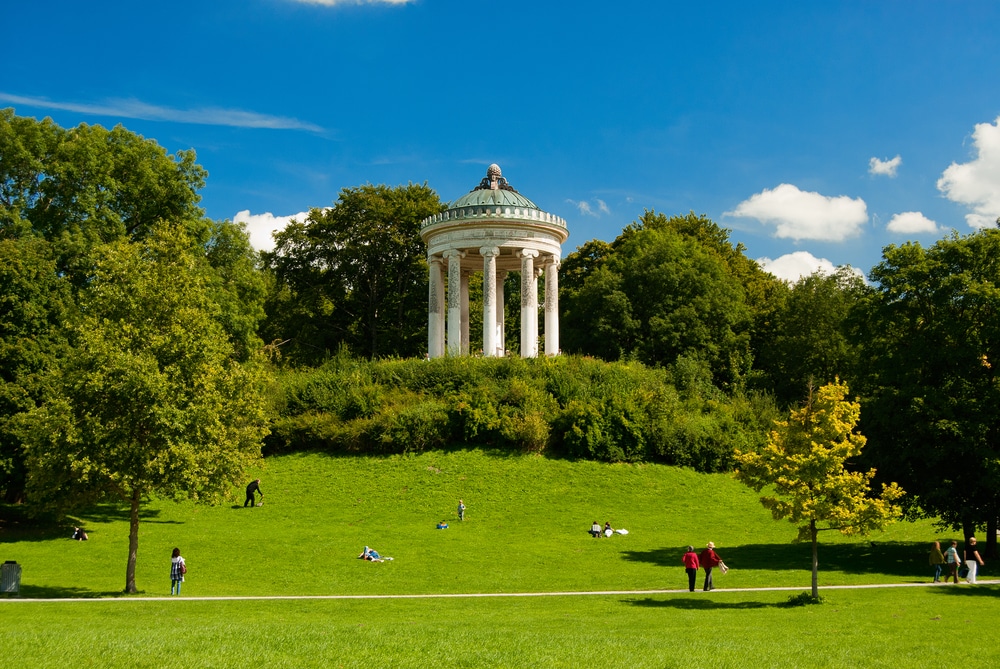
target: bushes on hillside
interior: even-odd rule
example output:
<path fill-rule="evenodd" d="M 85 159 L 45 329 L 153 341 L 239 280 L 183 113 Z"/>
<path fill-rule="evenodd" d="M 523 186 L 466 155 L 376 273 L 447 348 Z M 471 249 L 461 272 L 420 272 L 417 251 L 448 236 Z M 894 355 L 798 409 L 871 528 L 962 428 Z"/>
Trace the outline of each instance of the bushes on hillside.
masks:
<path fill-rule="evenodd" d="M 691 467 L 701 471 L 722 471 L 731 467 L 733 447 L 747 448 L 762 442 L 771 421 L 765 401 L 718 395 L 708 398 L 688 388 L 676 390 L 669 370 L 649 368 L 637 363 L 611 363 L 573 356 L 545 359 L 445 358 L 428 361 L 412 360 L 361 361 L 341 354 L 318 369 L 286 371 L 281 375 L 277 414 L 266 452 L 313 449 L 335 452 L 396 453 L 427 450 L 457 443 L 577 458 L 631 462 L 653 461 Z"/>

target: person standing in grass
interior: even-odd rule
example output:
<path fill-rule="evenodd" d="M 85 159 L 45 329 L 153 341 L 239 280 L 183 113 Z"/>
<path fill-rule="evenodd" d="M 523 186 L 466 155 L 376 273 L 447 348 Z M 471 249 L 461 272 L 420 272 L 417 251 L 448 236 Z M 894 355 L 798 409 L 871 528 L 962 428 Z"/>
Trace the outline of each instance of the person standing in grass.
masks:
<path fill-rule="evenodd" d="M 256 499 L 255 497 L 255 493 L 259 493 L 262 501 L 263 493 L 260 487 L 260 480 L 259 478 L 249 483 L 246 489 L 246 499 L 244 505 L 245 509 L 248 505 L 252 507 L 255 506 Z"/>
<path fill-rule="evenodd" d="M 945 552 L 945 562 L 949 569 L 949 573 L 945 578 L 945 582 L 948 582 L 949 578 L 955 579 L 953 583 L 958 584 L 958 569 L 960 564 L 960 560 L 957 549 L 957 541 L 952 539 L 951 545 Z"/>
<path fill-rule="evenodd" d="M 968 569 L 968 573 L 966 579 L 969 584 L 975 584 L 977 581 L 977 576 L 978 566 L 984 566 L 984 562 L 980 556 L 977 547 L 977 541 L 974 536 L 970 536 L 966 541 L 964 550 L 966 565 Z"/>
<path fill-rule="evenodd" d="M 714 589 L 712 577 L 713 568 L 719 565 L 722 561 L 721 557 L 714 551 L 715 545 L 710 541 L 698 557 L 700 565 L 705 571 L 704 591 L 709 591 Z"/>
<path fill-rule="evenodd" d="M 688 579 L 689 591 L 695 592 L 697 574 L 700 565 L 698 556 L 695 552 L 693 546 L 688 545 L 682 559 Z"/>
<path fill-rule="evenodd" d="M 457 510 L 458 516 L 460 521 L 464 521 L 464 515 L 466 507 L 464 504 L 462 499 L 460 499 L 458 505 Z"/>
<path fill-rule="evenodd" d="M 934 575 L 933 582 L 936 583 L 940 582 L 942 567 L 945 563 L 945 557 L 941 550 L 939 541 L 933 542 L 929 557 L 929 565 L 934 568 Z"/>
<path fill-rule="evenodd" d="M 184 576 L 186 573 L 186 564 L 184 559 L 181 555 L 180 549 L 175 547 L 172 552 L 170 578 L 171 576 L 171 595 L 181 595 L 181 586 L 184 581 Z"/>

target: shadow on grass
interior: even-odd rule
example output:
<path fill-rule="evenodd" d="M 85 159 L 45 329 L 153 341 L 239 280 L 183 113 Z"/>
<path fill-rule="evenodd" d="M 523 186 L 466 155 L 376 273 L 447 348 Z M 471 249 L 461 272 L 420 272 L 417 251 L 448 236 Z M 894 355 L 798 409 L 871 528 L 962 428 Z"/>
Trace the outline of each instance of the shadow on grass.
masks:
<path fill-rule="evenodd" d="M 1000 594 L 1000 586 L 994 585 L 970 585 L 962 583 L 956 585 L 952 583 L 931 588 L 931 592 L 940 595 L 954 597 L 968 597 L 977 598 L 984 597 L 997 598 Z"/>
<path fill-rule="evenodd" d="M 25 507 L 18 505 L 1 504 L 0 509 L 0 544 L 27 541 L 48 541 L 62 539 L 71 540 L 74 525 L 82 527 L 89 533 L 93 531 L 87 523 L 129 522 L 129 512 L 127 508 L 111 504 L 102 504 L 91 507 L 75 515 L 70 515 L 60 518 L 48 512 L 37 516 L 31 516 Z M 161 512 L 157 509 L 142 509 L 140 513 L 140 521 L 144 523 L 171 524 L 184 524 L 180 520 L 158 520 Z"/>
<path fill-rule="evenodd" d="M 710 599 L 711 595 L 706 594 L 704 598 L 697 597 L 685 598 L 672 598 L 660 599 L 648 598 L 624 601 L 629 605 L 652 608 L 672 608 L 690 610 L 719 610 L 723 609 L 740 610 L 772 608 L 789 608 L 788 604 L 784 602 L 773 603 L 757 602 L 724 602 Z"/>
<path fill-rule="evenodd" d="M 123 591 L 97 591 L 85 588 L 77 587 L 56 587 L 33 585 L 22 585 L 20 589 L 19 598 L 48 599 L 79 598 L 91 598 L 114 597 L 125 596 Z"/>
<path fill-rule="evenodd" d="M 818 544 L 819 571 L 830 570 L 853 574 L 876 573 L 899 577 L 916 577 L 922 579 L 925 572 L 929 575 L 927 563 L 930 542 L 885 542 L 862 540 L 851 544 Z M 811 545 L 807 543 L 794 544 L 750 544 L 732 547 L 719 546 L 716 550 L 729 567 L 744 570 L 811 570 Z M 626 551 L 622 555 L 626 561 L 651 563 L 659 566 L 680 567 L 684 547 L 671 547 L 644 551 Z"/>

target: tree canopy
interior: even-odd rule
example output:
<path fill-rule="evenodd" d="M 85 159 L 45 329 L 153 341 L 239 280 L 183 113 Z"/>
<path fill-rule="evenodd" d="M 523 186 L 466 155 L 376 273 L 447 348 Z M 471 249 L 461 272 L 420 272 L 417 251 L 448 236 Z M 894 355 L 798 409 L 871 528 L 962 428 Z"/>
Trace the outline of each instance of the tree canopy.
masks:
<path fill-rule="evenodd" d="M 886 247 L 882 261 L 870 274 L 877 285 L 859 335 L 867 364 L 865 399 L 870 407 L 864 428 L 872 440 L 871 459 L 885 475 L 894 477 L 912 493 L 908 506 L 911 512 L 933 514 L 969 536 L 980 526 L 987 526 L 988 553 L 995 554 L 997 519 L 1000 509 L 1000 330 L 1000 229 L 986 229 L 964 237 L 955 233 L 926 249 L 917 243 Z"/>
<path fill-rule="evenodd" d="M 903 490 L 893 483 L 882 486 L 881 497 L 870 496 L 870 487 L 876 471 L 850 471 L 849 466 L 861 453 L 866 441 L 864 436 L 854 431 L 860 415 L 860 403 L 846 399 L 849 388 L 838 380 L 821 388 L 809 397 L 804 407 L 791 411 L 788 421 L 777 421 L 765 447 L 760 451 L 736 452 L 737 469 L 736 478 L 756 491 L 769 490 L 761 499 L 762 506 L 770 510 L 775 520 L 786 519 L 798 526 L 798 539 L 812 541 L 812 597 L 818 597 L 818 562 L 817 535 L 820 530 L 835 530 L 845 534 L 865 533 L 880 529 L 900 515 L 900 509 L 893 503 L 903 495 Z"/>
<path fill-rule="evenodd" d="M 126 573 L 126 592 L 136 592 L 135 572 L 140 507 L 149 495 L 217 499 L 242 477 L 244 469 L 260 457 L 261 442 L 267 432 L 263 385 L 266 377 L 258 361 L 238 363 L 234 346 L 220 321 L 220 309 L 210 290 L 206 260 L 194 254 L 180 226 L 160 225 L 141 242 L 118 240 L 102 246 L 79 306 L 79 314 L 69 327 L 70 348 L 47 377 L 43 402 L 16 417 L 19 435 L 25 446 L 30 500 L 60 509 L 107 499 L 127 504 L 131 515 L 130 545 Z"/>
<path fill-rule="evenodd" d="M 268 308 L 269 319 L 264 329 L 269 340 L 282 340 L 286 357 L 299 362 L 319 362 L 343 345 L 366 357 L 422 355 L 426 348 L 426 328 L 427 272 L 425 247 L 419 235 L 420 220 L 445 208 L 436 194 L 425 184 L 394 187 L 368 185 L 343 189 L 333 208 L 312 210 L 305 222 L 294 222 L 275 235 L 276 251 L 265 255 L 266 264 L 274 273 L 277 283 Z"/>

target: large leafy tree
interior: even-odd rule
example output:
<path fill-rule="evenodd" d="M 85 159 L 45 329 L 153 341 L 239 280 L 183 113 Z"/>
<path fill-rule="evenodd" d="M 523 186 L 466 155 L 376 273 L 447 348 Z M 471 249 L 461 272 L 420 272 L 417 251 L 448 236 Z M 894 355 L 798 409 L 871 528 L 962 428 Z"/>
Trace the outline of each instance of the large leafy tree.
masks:
<path fill-rule="evenodd" d="M 369 185 L 343 189 L 333 208 L 312 210 L 305 222 L 294 222 L 276 236 L 276 250 L 264 257 L 277 282 L 268 309 L 269 316 L 265 331 L 267 339 L 283 341 L 286 355 L 296 361 L 316 362 L 343 345 L 366 357 L 421 355 L 426 348 L 426 326 L 427 274 L 425 247 L 419 235 L 420 220 L 445 208 L 434 191 L 425 184 L 393 187 Z"/>
<path fill-rule="evenodd" d="M 782 404 L 793 405 L 801 403 L 805 388 L 827 384 L 837 378 L 853 379 L 858 364 L 858 345 L 849 338 L 851 318 L 869 291 L 860 275 L 849 267 L 842 267 L 832 274 L 816 273 L 802 278 L 789 287 L 783 298 L 777 302 L 771 321 L 770 337 L 766 345 L 755 347 L 757 365 L 767 376 L 767 385 Z"/>
<path fill-rule="evenodd" d="M 255 259 L 244 232 L 229 222 L 215 224 L 203 218 L 197 191 L 204 185 L 205 173 L 190 150 L 170 155 L 160 145 L 118 126 L 113 129 L 84 125 L 65 130 L 51 121 L 17 116 L 10 108 L 0 111 L 0 237 L 2 260 L 0 283 L 0 375 L 3 416 L 0 420 L 0 487 L 6 499 L 19 500 L 23 496 L 24 464 L 20 444 L 7 427 L 9 418 L 40 401 L 38 375 L 62 355 L 62 323 L 82 293 L 88 292 L 94 264 L 103 245 L 117 240 L 144 240 L 160 221 L 181 221 L 192 251 L 210 258 L 216 276 L 212 280 L 214 295 L 225 311 L 224 324 L 245 357 L 260 346 L 255 329 L 262 313 L 262 279 L 253 267 Z"/>
<path fill-rule="evenodd" d="M 824 530 L 836 530 L 845 535 L 862 534 L 881 529 L 900 515 L 900 509 L 895 503 L 904 493 L 895 483 L 882 486 L 881 497 L 872 496 L 870 490 L 875 471 L 852 471 L 850 465 L 860 456 L 866 438 L 855 430 L 860 414 L 859 402 L 847 400 L 848 387 L 839 380 L 822 387 L 808 398 L 804 407 L 791 411 L 788 421 L 777 421 L 765 447 L 758 451 L 736 452 L 737 469 L 736 478 L 756 491 L 768 490 L 760 500 L 776 520 L 786 519 L 798 526 L 798 541 L 810 540 L 812 545 L 812 597 L 818 598 L 818 532 Z"/>
<path fill-rule="evenodd" d="M 965 236 L 955 233 L 927 249 L 916 243 L 887 247 L 879 264 L 870 273 L 877 287 L 859 335 L 866 342 L 863 348 L 868 370 L 865 431 L 872 441 L 870 457 L 882 473 L 894 477 L 912 493 L 908 510 L 936 516 L 970 536 L 978 527 L 987 527 L 987 553 L 996 555 L 997 518 L 1000 513 L 1000 230 L 993 228 Z"/>
<path fill-rule="evenodd" d="M 263 385 L 267 379 L 259 360 L 237 361 L 237 350 L 222 324 L 220 309 L 212 294 L 213 271 L 203 257 L 193 253 L 181 226 L 156 226 L 142 242 L 117 241 L 101 246 L 88 281 L 89 288 L 79 299 L 79 315 L 69 327 L 71 349 L 49 376 L 44 402 L 19 416 L 16 422 L 27 453 L 29 499 L 61 509 L 108 499 L 126 504 L 130 511 L 130 534 L 125 592 L 136 593 L 135 569 L 138 550 L 140 508 L 150 495 L 215 500 L 241 478 L 245 468 L 259 458 L 262 439 L 267 432 Z"/>
<path fill-rule="evenodd" d="M 705 217 L 693 215 L 669 217 L 648 210 L 638 221 L 626 228 L 613 243 L 588 242 L 567 258 L 561 273 L 562 341 L 566 350 L 616 359 L 632 356 L 648 364 L 672 365 L 682 358 L 699 360 L 709 367 L 715 384 L 732 389 L 741 386 L 752 365 L 751 342 L 759 315 L 766 310 L 771 294 L 781 284 L 744 256 L 742 246 L 730 244 L 728 232 Z"/>

